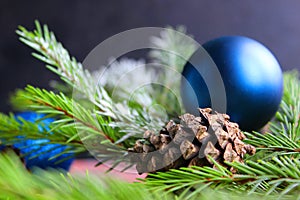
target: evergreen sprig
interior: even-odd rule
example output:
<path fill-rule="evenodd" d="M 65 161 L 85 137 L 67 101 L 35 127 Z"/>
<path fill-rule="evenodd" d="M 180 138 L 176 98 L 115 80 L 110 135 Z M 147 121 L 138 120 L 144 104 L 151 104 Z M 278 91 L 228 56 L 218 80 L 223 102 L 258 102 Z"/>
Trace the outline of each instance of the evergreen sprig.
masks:
<path fill-rule="evenodd" d="M 28 138 L 31 139 L 40 139 L 42 135 L 45 139 L 49 136 L 48 131 L 44 124 L 42 122 L 36 121 L 38 122 L 33 122 L 27 121 L 23 119 L 20 117 L 16 117 L 12 114 L 7 115 L 3 114 L 0 114 L 0 121 L 1 139 L 8 145 L 12 145 L 15 141 L 23 139 L 19 137 L 11 137 L 14 136 L 19 136 L 24 134 L 28 134 Z M 53 137 L 58 137 L 61 139 L 57 134 L 54 134 Z M 61 140 L 65 142 L 65 137 Z"/>
<path fill-rule="evenodd" d="M 73 152 L 79 153 L 84 151 L 92 146 L 96 146 L 92 151 L 101 162 L 112 160 L 117 164 L 121 162 L 127 162 L 123 155 L 127 153 L 125 145 L 129 146 L 129 144 L 124 143 L 120 146 L 114 143 L 117 139 L 119 131 L 111 127 L 109 118 L 104 118 L 100 115 L 95 115 L 92 110 L 87 109 L 73 99 L 66 96 L 62 93 L 56 94 L 43 89 L 36 88 L 32 86 L 27 86 L 25 90 L 19 91 L 15 97 L 16 101 L 27 102 L 24 108 L 47 114 L 45 117 L 50 117 L 56 119 L 53 123 L 50 124 L 49 129 L 45 129 L 43 134 L 36 126 L 40 126 L 39 122 L 33 123 L 14 120 L 14 125 L 17 125 L 19 131 L 14 131 L 8 128 L 9 132 L 5 138 L 5 143 L 14 143 L 19 136 L 24 136 L 21 138 L 32 138 L 36 139 L 41 138 L 45 135 L 45 138 L 49 139 L 49 143 L 69 144 L 67 145 L 73 148 Z M 29 131 L 26 127 L 27 124 L 35 125 L 35 129 Z M 97 141 L 93 145 L 89 145 L 91 141 Z M 9 122 L 3 122 L 3 128 Z M 67 153 L 67 150 L 60 153 Z M 1 132 L 4 130 L 0 128 Z M 12 115 L 11 119 L 14 119 Z"/>
<path fill-rule="evenodd" d="M 102 161 L 114 160 L 115 164 L 126 160 L 124 156 L 127 148 L 132 146 L 135 139 L 134 137 L 141 137 L 145 130 L 151 130 L 158 131 L 164 124 L 165 120 L 161 116 L 149 111 L 138 102 L 134 101 L 117 101 L 111 97 L 102 85 L 97 85 L 94 78 L 89 71 L 83 69 L 82 63 L 77 62 L 75 58 L 70 56 L 68 52 L 61 43 L 57 41 L 55 36 L 45 24 L 43 27 L 36 21 L 36 30 L 30 31 L 20 26 L 17 32 L 21 41 L 36 51 L 33 56 L 46 63 L 46 67 L 55 73 L 68 85 L 73 89 L 73 96 L 69 97 L 60 92 L 57 94 L 46 90 L 28 86 L 24 90 L 20 90 L 12 97 L 12 101 L 16 108 L 22 110 L 32 110 L 46 114 L 46 117 L 53 117 L 57 120 L 51 125 L 51 130 L 47 133 L 50 142 L 55 141 L 53 137 L 59 137 L 59 134 L 49 134 L 49 132 L 53 133 L 57 130 L 63 130 L 72 129 L 66 137 L 61 137 L 60 139 L 71 146 L 74 142 L 77 146 L 80 139 L 82 145 L 91 146 L 91 142 L 97 141 L 97 148 L 93 149 L 95 155 Z M 33 137 L 30 131 L 10 132 L 12 137 L 4 139 L 2 143 L 13 143 L 15 136 L 24 136 L 24 138 L 29 138 Z M 18 127 L 24 127 L 20 122 Z M 119 152 L 110 155 L 109 152 Z"/>
<path fill-rule="evenodd" d="M 48 116 L 53 116 L 59 118 L 59 120 L 57 120 L 52 124 L 58 124 L 51 129 L 69 127 L 76 124 L 76 128 L 85 128 L 88 132 L 101 135 L 112 142 L 116 139 L 110 137 L 111 133 L 114 130 L 108 129 L 103 129 L 108 131 L 104 132 L 102 127 L 106 126 L 108 127 L 109 122 L 105 121 L 100 115 L 93 115 L 93 112 L 91 110 L 87 109 L 73 99 L 69 98 L 62 93 L 56 94 L 53 92 L 31 86 L 27 86 L 21 95 L 19 92 L 19 96 L 15 97 L 20 99 L 18 101 L 24 101 L 28 102 L 26 105 L 27 109 L 33 110 L 37 112 L 42 113 L 48 114 Z M 76 138 L 76 134 L 72 136 Z"/>
<path fill-rule="evenodd" d="M 46 25 L 42 27 L 36 20 L 36 29 L 31 32 L 20 26 L 17 32 L 21 41 L 36 51 L 33 56 L 46 63 L 46 67 L 55 73 L 60 76 L 60 78 L 73 88 L 73 98 L 78 99 L 79 93 L 84 98 L 90 102 L 87 107 L 93 109 L 95 115 L 99 115 L 108 117 L 112 119 L 111 126 L 118 128 L 123 135 L 117 142 L 119 143 L 123 142 L 130 137 L 137 135 L 142 135 L 145 130 L 159 130 L 164 123 L 160 118 L 150 113 L 137 102 L 129 102 L 127 101 L 117 102 L 110 97 L 106 90 L 95 82 L 93 77 L 88 70 L 84 70 L 81 63 L 77 62 L 75 58 L 70 56 L 68 52 L 61 43 L 57 41 L 55 35 L 50 31 Z"/>
<path fill-rule="evenodd" d="M 7 115 L 3 114 L 0 114 L 0 123 L 1 137 L 0 144 L 5 146 L 12 147 L 16 143 L 22 142 L 24 140 L 29 139 L 38 140 L 43 139 L 39 144 L 34 150 L 34 151 L 41 152 L 36 154 L 37 157 L 43 152 L 38 150 L 44 146 L 42 145 L 51 144 L 61 144 L 69 146 L 62 152 L 58 155 L 53 155 L 53 158 L 57 157 L 62 154 L 67 153 L 79 153 L 87 151 L 82 141 L 80 138 L 76 137 L 77 130 L 74 126 L 62 127 L 57 127 L 53 129 L 54 124 L 49 126 L 48 124 L 44 124 L 43 119 L 45 118 L 42 118 L 34 122 L 27 121 L 21 117 L 17 117 L 12 114 Z M 25 154 L 21 156 L 26 156 Z M 26 146 L 23 147 L 26 148 Z M 31 152 L 29 153 L 35 153 Z"/>
<path fill-rule="evenodd" d="M 52 170 L 46 171 L 40 170 L 36 170 L 34 174 L 27 171 L 16 155 L 11 152 L 0 154 L 0 199 L 12 199 L 16 200 L 31 199 L 39 200 L 68 199 L 72 200 L 89 199 L 128 199 L 129 195 L 133 199 L 157 199 L 158 195 L 153 194 L 140 184 L 131 184 L 118 180 L 114 180 L 110 178 L 101 178 L 94 175 L 79 176 L 75 177 L 59 171 Z"/>
<path fill-rule="evenodd" d="M 120 200 L 125 200 L 130 199 L 135 200 L 166 199 L 185 199 L 183 194 L 182 196 L 164 192 L 154 192 L 142 183 L 129 183 L 107 177 L 99 177 L 87 172 L 85 176 L 79 175 L 72 175 L 62 172 L 54 170 L 50 170 L 46 171 L 42 170 L 35 170 L 35 174 L 26 170 L 23 165 L 15 154 L 9 151 L 5 153 L 0 154 L 0 199 L 8 199 L 21 200 L 25 199 L 44 200 L 62 199 L 71 200 L 100 199 L 109 200 L 113 199 Z M 240 194 L 226 190 L 218 190 L 216 191 L 208 188 L 189 199 L 199 199 L 208 200 L 212 199 L 221 200 L 238 200 L 242 198 L 245 200 L 250 200 L 254 198 L 269 199 L 273 199 L 274 196 L 266 197 L 258 196 L 254 195 L 248 196 L 244 194 Z"/>
<path fill-rule="evenodd" d="M 195 166 L 191 168 L 172 169 L 168 172 L 159 172 L 156 174 L 149 174 L 148 178 L 144 181 L 151 191 L 160 192 L 164 191 L 171 192 L 178 192 L 186 194 L 185 198 L 188 199 L 196 196 L 208 187 L 217 190 L 224 189 L 231 190 L 238 193 L 255 194 L 259 194 L 264 196 L 277 195 L 272 197 L 278 199 L 286 195 L 292 195 L 292 198 L 296 199 L 300 199 L 300 163 L 299 159 L 295 159 L 281 156 L 272 157 L 272 162 L 260 160 L 256 162 L 250 160 L 243 164 L 237 162 L 231 163 L 225 163 L 240 171 L 237 175 L 232 173 L 224 167 L 216 163 L 217 169 L 209 167 L 199 167 Z"/>

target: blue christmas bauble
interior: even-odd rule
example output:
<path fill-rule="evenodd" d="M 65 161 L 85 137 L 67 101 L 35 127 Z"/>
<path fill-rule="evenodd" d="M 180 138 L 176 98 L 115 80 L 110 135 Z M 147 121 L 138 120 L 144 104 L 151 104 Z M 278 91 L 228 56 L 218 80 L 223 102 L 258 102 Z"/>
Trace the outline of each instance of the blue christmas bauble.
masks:
<path fill-rule="evenodd" d="M 212 100 L 209 91 L 216 91 L 220 90 L 220 84 L 214 84 L 214 74 L 209 72 L 214 66 L 209 66 L 211 62 L 216 66 L 222 79 L 225 90 L 226 113 L 230 115 L 231 120 L 238 123 L 241 129 L 248 131 L 257 130 L 265 125 L 275 114 L 281 101 L 283 89 L 283 79 L 280 65 L 271 51 L 262 44 L 250 38 L 239 36 L 228 36 L 212 40 L 204 44 L 201 49 L 197 50 L 192 56 L 185 66 L 183 72 L 183 76 L 181 84 L 181 93 L 184 106 L 187 112 L 194 113 L 197 107 L 211 107 Z M 212 95 L 217 101 L 225 97 L 217 95 Z M 193 99 L 191 94 L 195 94 Z M 209 86 L 205 83 L 210 82 Z M 202 75 L 206 75 L 205 79 Z"/>
<path fill-rule="evenodd" d="M 57 144 L 44 144 L 50 140 L 46 139 L 24 139 L 26 140 L 21 140 L 13 145 L 13 147 L 19 150 L 20 154 L 24 156 L 24 161 L 27 168 L 30 169 L 37 167 L 44 169 L 51 168 L 63 169 L 68 171 L 73 161 L 73 153 L 65 153 L 57 157 L 53 158 L 55 156 L 63 152 L 68 146 Z M 45 116 L 34 112 L 24 112 L 16 115 L 16 117 L 21 117 L 27 121 L 35 122 Z M 50 118 L 46 118 L 41 121 L 47 129 L 47 125 L 54 121 L 54 120 Z M 39 127 L 40 129 L 43 127 Z"/>

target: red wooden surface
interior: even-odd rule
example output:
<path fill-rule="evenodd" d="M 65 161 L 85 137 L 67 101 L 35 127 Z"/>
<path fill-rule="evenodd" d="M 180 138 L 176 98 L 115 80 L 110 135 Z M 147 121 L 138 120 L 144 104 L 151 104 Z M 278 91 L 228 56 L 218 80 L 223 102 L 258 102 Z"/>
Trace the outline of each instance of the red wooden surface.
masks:
<path fill-rule="evenodd" d="M 134 169 L 131 169 L 126 172 L 120 172 L 120 170 L 112 170 L 111 172 L 107 173 L 105 172 L 110 168 L 109 165 L 103 165 L 95 167 L 96 163 L 97 165 L 97 160 L 91 159 L 76 159 L 72 164 L 70 169 L 70 173 L 73 174 L 85 174 L 87 170 L 88 171 L 90 175 L 95 175 L 101 177 L 111 177 L 123 180 L 130 182 L 132 182 L 136 181 L 136 178 L 145 178 L 147 174 L 139 175 L 137 174 Z"/>

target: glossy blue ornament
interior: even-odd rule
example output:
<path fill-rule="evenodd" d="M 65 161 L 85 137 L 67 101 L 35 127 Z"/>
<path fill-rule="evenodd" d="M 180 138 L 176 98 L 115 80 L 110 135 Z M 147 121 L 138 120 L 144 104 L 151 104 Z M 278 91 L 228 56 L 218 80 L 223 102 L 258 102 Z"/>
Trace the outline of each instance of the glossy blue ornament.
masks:
<path fill-rule="evenodd" d="M 48 139 L 35 139 L 37 140 L 29 139 L 26 140 L 22 140 L 18 142 L 13 145 L 14 148 L 19 149 L 21 155 L 24 155 L 24 161 L 27 168 L 30 169 L 37 167 L 44 169 L 50 168 L 54 168 L 63 169 L 68 171 L 73 161 L 73 154 L 69 153 L 63 154 L 55 158 L 49 159 L 56 155 L 57 155 L 65 150 L 68 146 L 57 144 L 42 144 L 49 141 Z M 21 117 L 27 121 L 34 122 L 45 116 L 45 115 L 32 112 L 24 112 L 16 115 L 16 117 Z M 42 120 L 42 121 L 46 126 L 55 120 L 47 118 Z M 62 160 L 62 162 L 57 162 Z"/>
<path fill-rule="evenodd" d="M 226 95 L 226 112 L 230 115 L 231 121 L 237 122 L 242 130 L 250 131 L 257 130 L 265 125 L 275 114 L 281 101 L 283 89 L 283 79 L 280 65 L 271 51 L 262 44 L 250 38 L 239 36 L 228 36 L 212 40 L 204 44 L 202 49 L 197 50 L 190 60 L 185 66 L 182 72 L 183 76 L 181 84 L 181 93 L 184 106 L 187 112 L 194 113 L 197 107 L 211 107 L 212 100 L 209 91 L 216 91 L 220 90 L 219 85 L 214 85 L 214 75 L 210 75 L 210 67 L 208 63 L 210 63 L 209 59 L 212 59 L 220 73 L 224 84 Z M 222 96 L 214 95 L 213 98 L 222 100 Z M 210 85 L 208 88 L 207 82 L 203 79 L 210 80 Z M 192 94 L 195 94 L 193 99 Z M 204 79 L 202 75 L 206 76 Z"/>

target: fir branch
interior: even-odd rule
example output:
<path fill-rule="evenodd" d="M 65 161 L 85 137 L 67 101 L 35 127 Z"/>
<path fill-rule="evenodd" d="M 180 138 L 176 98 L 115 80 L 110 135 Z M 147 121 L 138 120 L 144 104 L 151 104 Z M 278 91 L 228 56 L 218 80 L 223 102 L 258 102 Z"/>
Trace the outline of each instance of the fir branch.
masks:
<path fill-rule="evenodd" d="M 57 41 L 55 36 L 53 32 L 49 32 L 48 28 L 45 24 L 42 29 L 38 21 L 35 21 L 36 29 L 33 31 L 28 31 L 25 27 L 20 26 L 16 33 L 20 36 L 20 40 L 25 44 L 34 49 L 38 53 L 32 53 L 33 56 L 42 61 L 46 63 L 46 67 L 50 70 L 55 73 L 65 82 L 69 85 L 75 90 L 82 93 L 87 98 L 91 101 L 96 104 L 101 108 L 102 104 L 98 104 L 94 101 L 96 100 L 95 95 L 96 94 L 98 95 L 98 99 L 104 101 L 103 103 L 111 103 L 111 100 L 107 94 L 105 90 L 100 90 L 96 92 L 96 84 L 89 71 L 83 69 L 82 63 L 77 62 L 75 58 L 70 56 L 68 52 L 61 43 Z"/>
<path fill-rule="evenodd" d="M 126 102 L 128 101 L 114 102 L 107 92 L 101 85 L 97 85 L 89 71 L 83 69 L 83 66 L 72 57 L 59 41 L 57 41 L 54 34 L 48 30 L 47 25 L 42 26 L 36 21 L 36 29 L 33 31 L 28 31 L 24 27 L 20 27 L 17 31 L 21 41 L 36 51 L 33 56 L 46 63 L 46 67 L 58 75 L 66 83 L 73 88 L 73 99 L 67 97 L 62 93 L 57 94 L 29 86 L 26 90 L 17 92 L 12 101 L 21 109 L 27 108 L 58 118 L 53 124 L 51 131 L 60 128 L 67 128 L 73 125 L 80 132 L 68 138 L 66 142 L 70 143 L 75 138 L 80 137 L 83 142 L 96 157 L 101 160 L 101 163 L 110 160 L 114 161 L 114 166 L 123 161 L 126 162 L 126 148 L 131 147 L 134 140 L 134 136 L 142 136 L 145 130 L 158 130 L 164 125 L 164 121 L 161 117 L 150 112 L 137 102 Z"/>
<path fill-rule="evenodd" d="M 300 144 L 295 142 L 283 134 L 281 135 L 270 133 L 263 134 L 258 132 L 254 132 L 252 133 L 246 133 L 244 134 L 248 137 L 245 141 L 245 142 L 254 146 L 256 146 L 258 151 L 264 151 L 265 158 L 272 157 L 273 153 L 279 155 L 289 154 L 293 154 L 296 156 L 299 154 L 300 150 Z"/>
<path fill-rule="evenodd" d="M 35 174 L 28 172 L 15 154 L 9 152 L 6 154 L 0 154 L 0 199 L 39 199 L 43 200 L 62 199 L 68 199 L 72 200 L 77 199 L 102 199 L 122 199 L 127 200 L 130 196 L 130 199 L 157 199 L 159 195 L 152 194 L 144 187 L 140 184 L 132 184 L 121 181 L 114 180 L 110 178 L 100 178 L 93 175 L 79 176 L 75 177 L 68 174 L 64 174 L 59 171 L 35 171 Z M 161 196 L 161 199 L 168 199 L 165 197 Z"/>
<path fill-rule="evenodd" d="M 111 138 L 102 131 L 99 121 L 103 122 L 103 119 L 101 119 L 101 116 L 93 117 L 92 111 L 88 110 L 72 99 L 70 99 L 62 93 L 57 94 L 44 90 L 30 86 L 25 89 L 26 94 L 23 93 L 19 98 L 23 98 L 24 101 L 31 102 L 26 105 L 29 108 L 38 112 L 43 113 L 55 115 L 59 115 L 62 119 L 55 122 L 61 126 L 68 125 L 73 122 L 80 124 L 90 129 L 90 132 L 95 132 L 102 135 L 113 143 L 113 139 Z"/>
<path fill-rule="evenodd" d="M 26 120 L 21 117 L 16 117 L 12 114 L 8 115 L 0 114 L 0 120 L 1 144 L 7 146 L 11 146 L 16 143 L 17 143 L 26 139 L 32 139 L 36 140 L 43 139 L 43 144 L 61 144 L 69 146 L 64 153 L 72 152 L 76 152 L 78 153 L 86 151 L 80 138 L 74 136 L 77 131 L 74 126 L 56 128 L 55 130 L 49 130 L 49 126 L 44 124 L 42 120 L 46 118 L 44 117 L 39 120 L 32 122 Z"/>
<path fill-rule="evenodd" d="M 74 144 L 81 144 L 81 152 L 84 147 L 89 149 L 95 156 L 103 162 L 110 160 L 121 162 L 122 161 L 126 162 L 127 161 L 123 154 L 127 154 L 126 145 L 131 146 L 126 143 L 124 143 L 120 146 L 113 143 L 118 139 L 118 130 L 113 129 L 110 125 L 111 121 L 99 115 L 95 115 L 94 112 L 82 106 L 73 99 L 68 98 L 62 93 L 58 94 L 30 86 L 27 86 L 22 92 L 18 92 L 18 94 L 15 98 L 19 101 L 27 102 L 26 108 L 38 112 L 47 114 L 47 117 L 54 117 L 57 119 L 50 126 L 47 139 L 51 142 L 57 142 L 60 138 L 61 143 Z M 24 136 L 24 138 L 28 138 L 32 137 L 31 133 L 26 129 L 23 130 L 23 125 L 19 124 L 20 128 L 18 132 L 9 136 L 5 141 L 13 144 L 15 136 Z M 43 138 L 42 134 L 37 135 L 41 138 Z M 66 134 L 66 130 L 71 132 Z M 35 129 L 35 133 L 39 132 Z M 93 140 L 93 144 L 89 143 Z M 50 131 L 52 134 L 48 135 Z M 69 131 L 71 127 L 72 131 Z"/>
<path fill-rule="evenodd" d="M 67 97 L 61 93 L 57 94 L 28 86 L 25 91 L 20 91 L 12 98 L 14 102 L 20 105 L 25 104 L 26 107 L 36 111 L 44 113 L 50 116 L 57 116 L 59 119 L 52 124 L 57 124 L 52 129 L 68 127 L 74 125 L 79 132 L 84 143 L 89 146 L 95 146 L 91 142 L 97 142 L 97 148 L 93 147 L 92 151 L 102 162 L 110 160 L 117 162 L 126 161 L 126 149 L 132 146 L 136 135 L 141 137 L 145 130 L 159 130 L 164 124 L 164 119 L 154 113 L 150 112 L 138 102 L 126 101 L 117 102 L 113 101 L 106 90 L 100 85 L 96 84 L 89 71 L 83 69 L 82 65 L 69 55 L 68 51 L 56 39 L 53 33 L 49 31 L 46 25 L 41 28 L 40 24 L 36 20 L 36 30 L 32 31 L 27 31 L 24 27 L 20 27 L 17 32 L 22 42 L 36 50 L 37 53 L 32 53 L 35 57 L 46 63 L 47 68 L 59 75 L 61 79 L 74 89 L 73 96 L 75 100 Z M 78 137 L 78 133 L 71 138 Z M 80 99 L 78 99 L 77 95 L 80 95 Z M 107 144 L 105 140 L 109 141 Z M 113 153 L 114 151 L 119 153 Z"/>
<path fill-rule="evenodd" d="M 191 194 L 189 193 L 182 195 L 169 194 L 166 192 L 154 192 L 142 183 L 129 183 L 107 177 L 100 178 L 94 175 L 88 173 L 84 176 L 80 175 L 75 175 L 65 174 L 55 170 L 49 171 L 40 170 L 33 173 L 26 170 L 23 165 L 15 154 L 10 152 L 0 154 L 0 199 L 38 199 L 44 200 L 61 199 L 71 200 L 92 199 L 116 199 L 120 200 L 135 199 L 139 200 L 143 199 L 147 200 L 152 199 L 185 199 L 185 196 Z M 267 199 L 274 199 L 274 196 L 267 197 L 257 196 L 249 196 L 224 190 L 215 190 L 207 189 L 188 199 L 198 199 L 209 200 L 213 199 L 220 200 L 238 200 L 242 198 L 245 200 L 250 200 L 254 198 Z"/>
<path fill-rule="evenodd" d="M 118 102 L 114 102 L 102 86 L 96 84 L 89 71 L 83 69 L 83 66 L 74 58 L 69 55 L 68 51 L 64 48 L 62 44 L 57 41 L 53 33 L 49 31 L 46 25 L 42 28 L 36 20 L 36 30 L 32 31 L 28 31 L 23 27 L 19 27 L 17 34 L 20 36 L 20 40 L 27 45 L 37 51 L 37 53 L 33 53 L 34 56 L 47 64 L 47 68 L 60 76 L 62 80 L 74 88 L 76 94 L 80 93 L 89 101 L 93 104 L 92 108 L 98 108 L 95 114 L 108 117 L 112 119 L 111 125 L 120 129 L 123 135 L 118 141 L 120 143 L 133 136 L 137 135 L 141 136 L 146 129 L 155 130 L 159 130 L 164 123 L 160 118 L 150 113 L 137 102 L 133 103 L 130 103 L 126 101 Z M 137 125 L 134 127 L 131 125 L 133 124 Z"/>
<path fill-rule="evenodd" d="M 294 159 L 287 157 L 273 157 L 272 162 L 268 162 L 260 160 L 259 162 L 247 161 L 247 164 L 236 163 L 225 163 L 239 170 L 240 174 L 233 174 L 224 167 L 218 164 L 212 159 L 217 166 L 217 169 L 209 167 L 202 167 L 182 168 L 178 170 L 173 169 L 168 172 L 159 172 L 156 174 L 149 174 L 148 178 L 145 180 L 145 184 L 152 190 L 161 192 L 165 190 L 169 192 L 174 192 L 179 191 L 183 192 L 186 190 L 191 191 L 188 196 L 189 198 L 195 196 L 203 190 L 209 187 L 217 189 L 230 189 L 236 192 L 240 192 L 250 194 L 277 195 L 272 198 L 280 198 L 284 195 L 292 195 L 293 198 L 300 198 L 298 192 L 300 188 L 300 163 L 299 159 Z"/>
<path fill-rule="evenodd" d="M 93 79 L 88 71 L 84 70 L 81 64 L 77 62 L 75 58 L 70 56 L 68 52 L 61 43 L 56 40 L 54 33 L 49 31 L 48 26 L 44 25 L 42 30 L 42 28 L 38 21 L 35 21 L 36 29 L 33 31 L 29 31 L 25 28 L 19 25 L 19 30 L 16 31 L 19 36 L 21 41 L 25 44 L 37 51 L 39 53 L 33 53 L 33 56 L 47 64 L 46 67 L 61 77 L 61 79 L 80 91 L 85 91 L 85 93 L 94 94 L 93 87 L 89 87 L 94 85 Z"/>
<path fill-rule="evenodd" d="M 26 134 L 28 139 L 40 139 L 42 135 L 42 137 L 48 139 L 48 137 L 52 137 L 54 140 L 57 139 L 62 139 L 59 141 L 66 141 L 66 138 L 61 138 L 66 136 L 59 136 L 59 130 L 56 130 L 58 134 L 52 135 L 50 134 L 48 129 L 46 125 L 42 122 L 38 121 L 34 122 L 30 122 L 25 120 L 21 117 L 16 118 L 13 114 L 8 115 L 0 114 L 0 125 L 1 139 L 5 140 L 5 142 L 2 142 L 9 145 L 15 142 L 22 139 L 15 136 L 21 136 Z"/>

